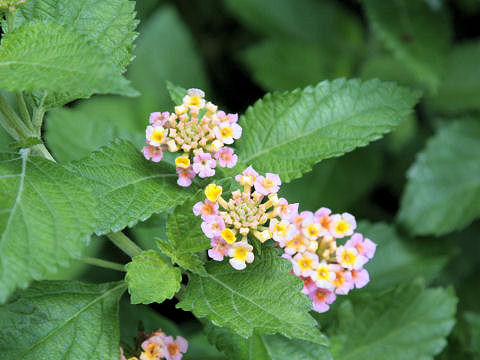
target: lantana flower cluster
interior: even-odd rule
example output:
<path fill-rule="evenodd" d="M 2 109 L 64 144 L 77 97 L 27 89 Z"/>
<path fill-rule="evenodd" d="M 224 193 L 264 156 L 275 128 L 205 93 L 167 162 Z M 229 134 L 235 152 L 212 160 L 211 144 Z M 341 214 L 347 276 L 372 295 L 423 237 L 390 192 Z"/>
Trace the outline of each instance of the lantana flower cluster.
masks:
<path fill-rule="evenodd" d="M 337 295 L 345 295 L 355 287 L 362 288 L 369 282 L 369 273 L 363 266 L 375 255 L 376 244 L 359 233 L 354 233 L 356 222 L 355 217 L 348 213 L 334 214 L 327 208 L 321 208 L 314 213 L 310 211 L 305 211 L 298 213 L 298 204 L 289 205 L 291 211 L 281 215 L 279 220 L 274 219 L 269 223 L 273 238 L 284 251 L 283 257 L 289 259 L 293 265 L 293 273 L 304 281 L 303 293 L 307 294 L 313 303 L 313 309 L 318 312 L 328 311 L 329 305 L 335 301 Z M 338 245 L 337 240 L 349 238 L 343 245 Z"/>
<path fill-rule="evenodd" d="M 211 247 L 208 251 L 209 257 L 219 262 L 228 256 L 231 266 L 238 270 L 246 269 L 246 264 L 254 261 L 253 247 L 249 242 L 248 237 L 250 233 L 262 243 L 270 239 L 274 240 L 276 245 L 284 250 L 283 257 L 291 261 L 293 265 L 292 272 L 303 280 L 304 286 L 302 292 L 309 296 L 313 303 L 313 310 L 324 313 L 335 300 L 337 295 L 345 295 L 354 288 L 363 288 L 369 281 L 369 275 L 364 266 L 374 255 L 377 245 L 359 233 L 355 233 L 356 223 L 355 217 L 348 213 L 334 214 L 327 208 L 321 208 L 314 213 L 309 211 L 298 212 L 299 203 L 289 204 L 286 199 L 277 196 L 281 183 L 279 175 L 268 172 L 265 176 L 260 175 L 250 166 L 243 173 L 236 176 L 235 180 L 243 186 L 243 191 L 239 190 L 232 192 L 230 201 L 222 198 L 223 188 L 215 184 L 208 185 L 205 190 L 206 201 L 196 203 L 193 208 L 194 215 L 202 217 L 201 228 L 206 236 L 211 239 Z M 336 241 L 349 239 L 342 245 Z"/>
<path fill-rule="evenodd" d="M 155 112 L 151 114 L 149 120 L 150 124 L 146 129 L 146 146 L 141 149 L 146 159 L 156 162 L 161 161 L 164 151 L 177 152 L 182 153 L 175 160 L 176 169 L 178 176 L 178 185 L 186 187 L 190 186 L 193 178 L 197 175 L 201 178 L 211 177 L 215 175 L 216 166 L 231 168 L 235 166 L 238 158 L 233 149 L 225 145 L 230 145 L 242 135 L 242 129 L 238 123 L 238 114 L 227 114 L 211 102 L 206 102 L 204 92 L 199 89 L 189 89 L 181 105 L 175 107 L 175 113 L 163 112 Z"/>
<path fill-rule="evenodd" d="M 182 336 L 177 336 L 175 340 L 172 336 L 168 336 L 160 329 L 148 335 L 145 341 L 141 344 L 142 351 L 139 358 L 134 356 L 127 359 L 130 360 L 159 360 L 163 359 L 170 360 L 180 360 L 186 352 L 188 348 L 188 342 Z M 121 353 L 120 360 L 127 360 L 121 347 Z"/>
<path fill-rule="evenodd" d="M 217 261 L 221 261 L 226 257 L 230 257 L 229 261 L 233 268 L 241 270 L 246 268 L 246 263 L 254 262 L 253 246 L 249 243 L 248 234 L 252 235 L 262 243 L 271 239 L 271 232 L 266 225 L 268 221 L 277 215 L 282 203 L 278 198 L 277 193 L 280 189 L 281 181 L 278 174 L 268 173 L 264 176 L 258 174 L 252 167 L 248 167 L 243 173 L 235 177 L 236 182 L 243 186 L 243 190 L 232 191 L 231 198 L 227 201 L 222 196 L 223 188 L 215 184 L 208 185 L 205 190 L 206 200 L 194 205 L 193 211 L 196 216 L 201 216 L 203 221 L 201 227 L 205 235 L 211 239 L 211 247 L 208 251 L 209 257 Z"/>

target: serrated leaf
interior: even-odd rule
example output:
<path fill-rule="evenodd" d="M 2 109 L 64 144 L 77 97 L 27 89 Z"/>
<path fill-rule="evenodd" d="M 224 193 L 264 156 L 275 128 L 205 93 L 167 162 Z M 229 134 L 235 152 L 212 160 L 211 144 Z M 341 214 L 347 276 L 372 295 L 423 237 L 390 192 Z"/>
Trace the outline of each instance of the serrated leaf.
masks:
<path fill-rule="evenodd" d="M 478 100 L 480 96 L 480 71 L 478 67 L 480 60 L 480 41 L 472 41 L 459 44 L 454 47 L 448 57 L 446 69 L 439 88 L 438 93 L 428 99 L 428 103 L 436 110 L 447 113 L 452 113 L 471 110 L 478 110 L 480 105 Z"/>
<path fill-rule="evenodd" d="M 257 171 L 279 173 L 282 181 L 287 182 L 300 176 L 311 169 L 313 165 L 323 159 L 338 156 L 360 146 L 364 146 L 395 128 L 398 124 L 408 117 L 419 98 L 418 92 L 413 92 L 392 83 L 386 83 L 376 80 L 364 81 L 339 79 L 331 82 L 325 81 L 315 86 L 288 92 L 268 94 L 249 108 L 241 118 L 240 122 L 243 128 L 243 134 L 237 145 L 239 158 L 245 165 L 252 165 Z"/>
<path fill-rule="evenodd" d="M 377 246 L 375 257 L 368 262 L 364 267 L 370 272 L 370 282 L 366 288 L 370 290 L 384 290 L 389 289 L 413 278 L 421 276 L 429 282 L 434 279 L 447 264 L 455 252 L 450 248 L 438 244 L 438 241 L 430 241 L 425 240 L 421 243 L 405 240 L 396 232 L 394 228 L 384 223 L 377 223 L 359 222 L 358 231 L 375 242 Z"/>
<path fill-rule="evenodd" d="M 243 338 L 227 328 L 220 328 L 215 326 L 208 322 L 204 328 L 210 342 L 216 346 L 219 350 L 224 352 L 230 360 L 255 360 L 259 359 L 266 360 L 282 360 L 286 359 L 295 360 L 333 360 L 329 352 L 326 347 L 307 341 L 296 339 L 289 339 L 279 335 L 257 335 L 255 334 L 248 338 Z"/>
<path fill-rule="evenodd" d="M 210 241 L 203 233 L 201 229 L 201 218 L 194 215 L 192 209 L 194 204 L 205 199 L 203 191 L 199 191 L 196 195 L 187 200 L 183 204 L 176 207 L 172 214 L 169 215 L 166 229 L 167 233 L 167 237 L 156 241 L 159 248 L 176 263 L 187 270 L 203 275 L 206 274 L 203 265 L 202 258 L 196 253 L 207 250 L 210 246 Z"/>
<path fill-rule="evenodd" d="M 412 233 L 418 235 L 434 234 L 439 235 L 464 228 L 480 215 L 480 123 L 475 119 L 459 120 L 441 129 L 428 142 L 426 147 L 418 156 L 415 163 L 408 171 L 408 182 L 402 198 L 398 220 Z"/>
<path fill-rule="evenodd" d="M 126 265 L 127 274 L 126 278 L 131 296 L 131 303 L 136 304 L 140 303 L 149 304 L 153 302 L 162 303 L 164 300 L 172 298 L 180 288 L 180 283 L 182 279 L 179 268 L 174 267 L 163 258 L 161 254 L 153 250 L 148 250 L 132 258 L 132 261 Z"/>
<path fill-rule="evenodd" d="M 110 57 L 110 61 L 121 67 L 123 71 L 133 58 L 131 51 L 133 47 L 133 42 L 137 35 L 135 31 L 138 22 L 135 18 L 135 2 L 128 0 L 32 0 L 18 9 L 15 18 L 16 24 L 22 24 L 33 21 L 52 22 L 67 27 L 84 36 L 96 44 L 101 51 Z"/>
<path fill-rule="evenodd" d="M 119 231 L 128 226 L 132 226 L 139 221 L 144 221 L 154 213 L 162 212 L 184 201 L 193 194 L 194 190 L 190 188 L 180 188 L 176 183 L 177 176 L 174 167 L 163 162 L 155 163 L 145 160 L 140 150 L 127 141 L 123 140 L 118 140 L 93 152 L 88 158 L 68 164 L 70 169 L 88 181 L 99 202 L 99 216 L 98 225 L 95 231 L 98 235 Z"/>
<path fill-rule="evenodd" d="M 164 83 L 169 80 L 178 85 L 205 89 L 208 83 L 203 63 L 195 48 L 195 44 L 189 31 L 174 8 L 170 6 L 164 6 L 150 16 L 148 20 L 140 30 L 141 34 L 138 40 L 135 53 L 136 59 L 129 68 L 128 75 L 134 86 L 143 94 L 139 99 L 138 111 L 144 116 L 153 111 L 164 111 L 169 109 L 171 105 L 170 97 Z"/>
<path fill-rule="evenodd" d="M 167 89 L 169 93 L 171 99 L 174 104 L 180 104 L 183 102 L 183 98 L 186 94 L 187 96 L 187 91 L 185 88 L 178 86 L 174 85 L 172 82 L 168 81 L 166 83 Z"/>
<path fill-rule="evenodd" d="M 260 333 L 271 334 L 280 333 L 291 338 L 297 338 L 311 341 L 325 345 L 326 340 L 316 327 L 316 323 L 308 312 L 311 308 L 311 302 L 306 296 L 300 292 L 303 286 L 301 280 L 289 273 L 291 266 L 286 260 L 280 257 L 276 249 L 267 246 L 262 252 L 261 256 L 256 255 L 256 260 L 243 271 L 234 270 L 228 262 L 209 262 L 206 267 L 207 276 L 189 275 L 189 283 L 177 307 L 187 311 L 192 311 L 196 317 L 208 317 L 216 326 L 227 326 L 243 337 L 249 337 L 256 331 Z"/>
<path fill-rule="evenodd" d="M 32 285 L 29 289 L 22 291 L 6 305 L 0 307 L 0 347 L 3 360 L 27 360 L 50 359 L 61 357 L 66 360 L 88 359 L 109 360 L 118 360 L 120 356 L 119 341 L 118 302 L 126 287 L 125 283 L 110 283 L 98 285 L 59 281 L 44 281 Z"/>
<path fill-rule="evenodd" d="M 119 68 L 109 62 L 108 58 L 90 41 L 73 31 L 52 23 L 29 23 L 3 36 L 0 51 L 0 88 L 11 91 L 33 91 L 38 90 L 50 92 L 81 93 L 89 96 L 95 93 L 114 93 L 124 95 L 133 95 L 134 91 L 127 80 L 121 76 Z"/>
<path fill-rule="evenodd" d="M 390 359 L 401 360 L 428 360 L 441 351 L 446 344 L 446 338 L 455 323 L 455 315 L 457 299 L 451 290 L 446 290 L 441 288 L 425 289 L 421 282 L 416 281 L 408 285 L 403 285 L 382 294 L 372 295 L 365 293 L 351 301 L 344 301 L 338 310 L 339 316 L 339 326 L 334 333 L 328 334 L 332 342 L 332 353 L 335 360 L 378 360 Z"/>
<path fill-rule="evenodd" d="M 97 97 L 81 102 L 72 108 L 61 108 L 49 112 L 47 117 L 45 139 L 49 148 L 53 153 L 57 161 L 62 162 L 81 159 L 100 147 L 107 144 L 116 139 L 125 139 L 130 141 L 139 148 L 145 144 L 145 120 L 136 117 L 132 102 L 120 97 Z"/>
<path fill-rule="evenodd" d="M 29 156 L 25 149 L 21 154 L 0 154 L 0 298 L 0 302 L 4 302 L 9 294 L 17 287 L 25 288 L 32 279 L 40 280 L 49 272 L 54 272 L 61 266 L 68 266 L 70 257 L 78 257 L 87 243 L 96 223 L 96 201 L 87 184 L 72 172 L 53 162 L 37 157 Z"/>
<path fill-rule="evenodd" d="M 369 20 L 375 32 L 389 50 L 403 63 L 413 71 L 420 80 L 432 90 L 436 89 L 440 82 L 440 75 L 444 69 L 446 56 L 449 48 L 451 35 L 450 25 L 448 15 L 445 8 L 434 10 L 428 6 L 426 0 L 400 0 L 393 2 L 387 2 L 380 0 L 365 0 L 363 3 Z"/>

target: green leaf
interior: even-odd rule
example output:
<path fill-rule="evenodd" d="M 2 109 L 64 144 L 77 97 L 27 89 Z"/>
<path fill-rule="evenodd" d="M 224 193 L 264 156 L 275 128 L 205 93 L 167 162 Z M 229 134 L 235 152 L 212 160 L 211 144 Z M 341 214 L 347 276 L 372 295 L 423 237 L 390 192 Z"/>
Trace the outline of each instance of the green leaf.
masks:
<path fill-rule="evenodd" d="M 196 203 L 205 199 L 204 191 L 199 191 L 196 195 L 189 199 L 183 204 L 176 207 L 173 213 L 168 217 L 167 228 L 167 237 L 158 239 L 157 244 L 163 253 L 171 258 L 173 262 L 188 270 L 204 276 L 206 273 L 203 267 L 203 259 L 196 253 L 207 250 L 210 246 L 210 241 L 203 233 L 201 229 L 201 223 L 202 221 L 200 217 L 194 216 L 192 208 Z"/>
<path fill-rule="evenodd" d="M 126 278 L 131 296 L 131 302 L 134 304 L 142 303 L 147 304 L 154 302 L 161 303 L 165 300 L 173 297 L 180 288 L 180 283 L 182 279 L 179 268 L 174 267 L 163 258 L 161 254 L 153 250 L 148 250 L 132 258 L 132 261 L 126 265 L 127 274 Z"/>
<path fill-rule="evenodd" d="M 353 57 L 345 54 L 339 55 L 339 51 L 334 52 L 320 46 L 314 46 L 288 42 L 284 41 L 268 40 L 252 46 L 245 51 L 242 57 L 243 61 L 251 71 L 256 81 L 264 88 L 268 90 L 290 90 L 301 87 L 327 79 L 332 79 L 345 76 L 346 77 L 351 75 L 353 63 Z"/>
<path fill-rule="evenodd" d="M 29 138 L 14 142 L 9 144 L 10 149 L 15 150 L 17 150 L 29 148 L 35 145 L 43 144 L 42 140 L 36 137 L 29 137 Z"/>
<path fill-rule="evenodd" d="M 374 223 L 360 222 L 358 231 L 376 243 L 377 247 L 375 257 L 364 267 L 370 272 L 370 282 L 366 289 L 385 290 L 420 276 L 429 281 L 433 280 L 447 264 L 455 252 L 449 247 L 442 246 L 436 241 L 429 241 L 425 240 L 421 243 L 406 240 L 401 238 L 399 234 L 390 226 L 384 223 Z"/>
<path fill-rule="evenodd" d="M 325 345 L 326 340 L 316 327 L 316 323 L 308 313 L 311 308 L 311 302 L 305 295 L 300 292 L 303 286 L 302 281 L 290 273 L 291 267 L 287 260 L 280 257 L 276 249 L 267 246 L 262 252 L 262 256 L 256 255 L 256 260 L 243 271 L 234 270 L 228 262 L 209 262 L 206 267 L 207 276 L 189 275 L 189 282 L 181 301 L 177 306 L 187 311 L 192 311 L 196 317 L 208 317 L 216 326 L 227 326 L 243 337 L 250 337 L 255 330 L 260 333 L 271 334 L 280 333 L 291 338 L 297 338 L 311 341 Z"/>
<path fill-rule="evenodd" d="M 478 101 L 480 94 L 480 71 L 478 67 L 480 60 L 480 41 L 473 41 L 457 45 L 453 49 L 448 58 L 445 72 L 436 96 L 431 96 L 428 100 L 428 104 L 432 106 L 435 110 L 448 113 L 480 109 L 480 105 Z"/>
<path fill-rule="evenodd" d="M 22 150 L 21 155 L 0 153 L 0 302 L 4 302 L 9 294 L 17 287 L 25 288 L 32 279 L 41 280 L 47 273 L 56 271 L 61 266 L 68 266 L 70 257 L 79 257 L 83 248 L 87 244 L 96 222 L 96 201 L 87 184 L 72 172 L 53 162 L 38 157 L 30 156 L 28 150 Z"/>
<path fill-rule="evenodd" d="M 2 152 L 6 152 L 11 151 L 9 144 L 15 141 L 14 140 L 1 126 L 0 128 L 0 151 Z"/>
<path fill-rule="evenodd" d="M 171 99 L 174 104 L 181 104 L 183 101 L 183 97 L 187 94 L 187 90 L 184 88 L 175 85 L 169 81 L 166 82 L 167 89 L 169 93 Z"/>
<path fill-rule="evenodd" d="M 287 199 L 291 199 L 300 203 L 301 209 L 317 209 L 323 206 L 329 207 L 335 211 L 343 212 L 346 209 L 350 208 L 358 201 L 367 195 L 372 188 L 378 183 L 381 175 L 383 156 L 381 149 L 374 145 L 367 147 L 358 149 L 341 157 L 328 159 L 315 165 L 312 172 L 307 173 L 299 179 L 294 180 L 290 183 L 282 185 L 279 195 Z M 315 191 L 305 191 L 311 184 L 315 184 Z"/>
<path fill-rule="evenodd" d="M 315 86 L 288 92 L 268 94 L 249 108 L 240 120 L 243 128 L 243 134 L 237 145 L 239 157 L 244 164 L 253 166 L 257 171 L 279 173 L 284 183 L 294 179 L 311 170 L 313 165 L 323 159 L 338 156 L 350 151 L 359 146 L 364 146 L 395 128 L 398 124 L 408 117 L 419 98 L 418 92 L 413 92 L 392 83 L 386 83 L 375 80 L 365 81 L 339 79 L 331 82 L 325 81 Z"/>
<path fill-rule="evenodd" d="M 83 35 L 96 44 L 103 53 L 109 56 L 110 60 L 120 67 L 124 71 L 126 67 L 133 59 L 131 52 L 133 48 L 133 42 L 137 35 L 135 31 L 138 22 L 135 18 L 135 2 L 127 0 L 30 0 L 18 10 L 15 16 L 16 24 L 22 24 L 34 21 L 48 22 L 63 25 L 79 34 Z"/>
<path fill-rule="evenodd" d="M 279 335 L 260 335 L 254 334 L 248 338 L 243 338 L 227 328 L 220 328 L 215 326 L 208 322 L 205 327 L 209 341 L 222 351 L 232 360 L 255 360 L 259 359 L 266 360 L 282 360 L 286 359 L 295 360 L 333 360 L 326 347 L 307 341 L 296 339 L 289 339 Z"/>
<path fill-rule="evenodd" d="M 182 189 L 176 184 L 176 175 L 174 167 L 163 162 L 155 163 L 145 160 L 140 150 L 127 141 L 119 140 L 92 153 L 88 158 L 71 163 L 69 167 L 76 173 L 88 181 L 99 202 L 99 223 L 95 231 L 98 235 L 119 231 L 128 226 L 132 226 L 139 221 L 144 221 L 154 213 L 162 212 L 184 201 L 193 194 L 194 190 L 190 188 Z"/>
<path fill-rule="evenodd" d="M 33 284 L 29 289 L 22 291 L 6 305 L 0 307 L 0 347 L 3 360 L 31 360 L 61 358 L 67 360 L 85 359 L 112 360 L 118 360 L 120 356 L 119 345 L 118 300 L 127 287 L 125 283 L 109 283 L 98 285 L 59 281 L 45 281 Z"/>
<path fill-rule="evenodd" d="M 403 63 L 415 73 L 417 78 L 432 90 L 436 89 L 440 82 L 440 76 L 444 69 L 446 56 L 450 45 L 451 32 L 448 14 L 445 9 L 434 10 L 428 6 L 425 0 L 400 0 L 393 2 L 387 2 L 380 0 L 365 0 L 363 3 L 369 20 L 375 32 L 389 50 Z"/>
<path fill-rule="evenodd" d="M 443 349 L 446 344 L 446 337 L 450 332 L 455 322 L 454 318 L 457 300 L 452 291 L 440 288 L 430 289 L 425 289 L 421 282 L 416 281 L 408 285 L 402 285 L 393 290 L 377 295 L 364 294 L 354 299 L 344 301 L 338 310 L 339 316 L 339 324 L 338 329 L 328 335 L 332 342 L 332 353 L 335 360 L 362 360 L 366 359 L 375 360 L 393 359 L 398 360 L 426 360 L 431 359 Z"/>
<path fill-rule="evenodd" d="M 472 312 L 464 312 L 464 318 L 466 322 L 468 327 L 469 337 L 469 344 L 470 350 L 473 354 L 477 354 L 477 357 L 480 353 L 480 314 Z"/>
<path fill-rule="evenodd" d="M 459 120 L 441 129 L 428 142 L 426 147 L 418 156 L 416 161 L 407 174 L 408 182 L 402 198 L 398 220 L 412 233 L 418 235 L 434 234 L 439 235 L 464 228 L 480 215 L 480 123 L 475 119 L 469 120 Z"/>
<path fill-rule="evenodd" d="M 88 156 L 92 152 L 118 138 L 129 140 L 139 148 L 145 144 L 145 127 L 146 121 L 135 117 L 135 113 L 130 99 L 126 99 L 119 97 L 97 97 L 81 102 L 72 108 L 63 108 L 54 110 L 48 113 L 46 124 L 46 132 L 45 136 L 48 147 L 53 153 L 58 162 L 64 162 L 75 160 Z"/>
<path fill-rule="evenodd" d="M 23 26 L 10 33 L 6 34 L 2 40 L 0 51 L 0 88 L 11 91 L 39 91 L 83 94 L 77 97 L 87 97 L 95 93 L 112 93 L 124 95 L 134 95 L 134 90 L 129 86 L 129 82 L 120 75 L 120 68 L 110 63 L 108 57 L 98 50 L 95 44 L 78 34 L 59 25 L 46 23 L 32 23 Z"/>
<path fill-rule="evenodd" d="M 141 29 L 141 35 L 138 40 L 135 53 L 136 59 L 129 69 L 128 75 L 134 85 L 143 94 L 138 100 L 138 110 L 143 117 L 154 111 L 167 111 L 171 105 L 170 97 L 165 85 L 167 79 L 179 86 L 205 88 L 208 83 L 202 61 L 195 49 L 195 45 L 189 30 L 185 26 L 174 8 L 170 6 L 164 6 L 150 17 Z"/>
<path fill-rule="evenodd" d="M 288 0 L 225 0 L 227 7 L 246 25 L 256 31 L 275 39 L 290 40 L 313 44 L 322 44 L 322 46 L 337 46 L 336 39 L 357 39 L 361 43 L 362 29 L 356 18 L 336 2 L 332 1 L 298 0 L 294 1 Z M 331 34 L 335 34 L 334 38 Z"/>
<path fill-rule="evenodd" d="M 158 238 L 167 239 L 166 230 L 168 215 L 167 211 L 159 214 L 153 214 L 149 219 L 144 222 L 141 222 L 136 225 L 130 230 L 133 235 L 136 242 L 144 249 L 156 249 L 158 248 L 156 239 Z"/>

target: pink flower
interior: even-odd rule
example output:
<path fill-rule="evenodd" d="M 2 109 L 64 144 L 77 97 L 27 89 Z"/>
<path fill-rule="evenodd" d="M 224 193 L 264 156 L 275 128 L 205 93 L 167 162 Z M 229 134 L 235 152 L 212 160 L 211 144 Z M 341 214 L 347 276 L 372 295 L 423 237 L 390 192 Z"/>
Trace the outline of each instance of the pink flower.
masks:
<path fill-rule="evenodd" d="M 216 162 L 209 153 L 205 153 L 201 152 L 196 155 L 193 160 L 194 162 L 193 167 L 193 171 L 198 174 L 200 178 L 210 177 L 215 175 L 215 170 L 213 170 L 216 166 Z"/>
<path fill-rule="evenodd" d="M 224 240 L 220 237 L 216 237 L 212 238 L 211 243 L 212 248 L 208 250 L 208 253 L 209 257 L 216 261 L 223 261 L 224 258 L 227 254 L 231 246 L 230 244 L 229 244 Z"/>
<path fill-rule="evenodd" d="M 266 173 L 266 177 L 260 176 L 256 177 L 254 182 L 255 190 L 261 194 L 266 195 L 272 194 L 278 192 L 281 184 L 280 178 L 278 174 Z"/>
<path fill-rule="evenodd" d="M 166 129 L 162 126 L 152 125 L 154 126 L 147 126 L 146 131 L 146 136 L 147 144 L 150 145 L 155 146 L 159 146 L 163 144 L 161 143 L 164 143 L 168 133 L 168 130 Z"/>
<path fill-rule="evenodd" d="M 152 146 L 146 146 L 142 148 L 142 152 L 147 160 L 151 160 L 150 159 L 154 162 L 159 162 L 161 161 L 163 156 L 163 152 L 160 148 Z"/>
<path fill-rule="evenodd" d="M 300 276 L 306 277 L 311 275 L 316 267 L 318 266 L 318 255 L 306 252 L 304 253 L 300 253 L 296 254 L 293 258 L 294 262 L 293 263 L 293 270 L 295 275 Z"/>
<path fill-rule="evenodd" d="M 320 236 L 326 236 L 330 235 L 329 231 L 331 220 L 330 216 L 331 212 L 331 210 L 325 207 L 323 207 L 318 210 L 314 213 L 315 221 L 321 226 L 322 230 Z"/>
<path fill-rule="evenodd" d="M 303 293 L 307 295 L 317 289 L 317 287 L 315 283 L 311 278 L 312 277 L 299 277 L 303 280 L 304 284 L 304 288 L 300 291 Z"/>
<path fill-rule="evenodd" d="M 331 220 L 329 226 L 329 231 L 331 235 L 337 238 L 341 238 L 352 235 L 354 230 L 356 227 L 356 222 L 354 216 L 348 213 L 344 213 L 341 215 L 337 214 L 330 217 Z"/>
<path fill-rule="evenodd" d="M 354 269 L 357 270 L 361 268 L 368 260 L 365 256 L 359 255 L 355 247 L 343 246 L 339 246 L 336 251 L 336 259 L 339 264 L 343 267 L 350 270 Z"/>
<path fill-rule="evenodd" d="M 220 237 L 221 235 L 221 231 L 225 228 L 225 224 L 223 218 L 217 215 L 211 215 L 206 217 L 206 219 L 202 222 L 201 226 L 202 230 L 207 237 L 211 239 L 215 237 Z"/>
<path fill-rule="evenodd" d="M 352 288 L 353 290 L 354 284 L 352 278 L 351 272 L 347 271 L 344 271 L 342 267 L 338 265 L 331 265 L 331 269 L 335 272 L 336 277 L 333 281 L 333 285 L 335 286 L 335 290 L 336 294 L 346 295 Z"/>
<path fill-rule="evenodd" d="M 312 301 L 313 305 L 313 310 L 321 313 L 325 312 L 329 310 L 329 304 L 332 304 L 336 299 L 336 295 L 331 291 L 326 289 L 319 288 L 308 294 L 308 295 Z"/>
<path fill-rule="evenodd" d="M 223 147 L 215 154 L 215 158 L 217 159 L 220 166 L 223 167 L 231 168 L 235 166 L 237 162 L 238 158 L 238 156 L 234 153 L 233 149 L 227 147 Z"/>
<path fill-rule="evenodd" d="M 259 175 L 253 168 L 252 166 L 248 166 L 242 173 L 235 176 L 235 180 L 241 184 L 244 185 L 248 185 L 252 186 L 255 181 L 255 180 Z"/>
<path fill-rule="evenodd" d="M 346 247 L 353 247 L 357 250 L 358 254 L 367 257 L 368 259 L 372 259 L 375 253 L 377 245 L 368 238 L 363 239 L 363 235 L 359 233 L 355 233 L 345 244 Z"/>
<path fill-rule="evenodd" d="M 202 220 L 206 220 L 206 217 L 210 215 L 217 215 L 218 213 L 219 204 L 217 202 L 213 202 L 207 199 L 204 200 L 206 201 L 196 203 L 193 207 L 193 212 L 195 216 L 197 216 L 201 215 L 202 219 Z"/>
<path fill-rule="evenodd" d="M 162 112 L 164 113 L 158 112 L 153 112 L 152 114 L 151 112 L 149 119 L 149 123 L 154 125 L 157 126 L 163 126 L 168 120 L 170 116 L 169 112 Z"/>
<path fill-rule="evenodd" d="M 288 203 L 286 199 L 282 198 L 280 198 L 277 205 L 276 206 L 277 215 L 283 219 L 290 219 L 293 215 L 298 213 L 298 211 L 299 203 L 289 204 Z"/>
<path fill-rule="evenodd" d="M 362 269 L 358 270 L 352 270 L 351 272 L 351 276 L 356 288 L 361 288 L 368 284 L 370 280 L 368 271 L 365 269 Z"/>
<path fill-rule="evenodd" d="M 120 360 L 127 360 L 124 355 L 124 351 L 122 347 L 120 347 Z"/>
<path fill-rule="evenodd" d="M 186 187 L 190 186 L 192 183 L 191 178 L 195 178 L 195 173 L 192 168 L 192 166 L 187 167 L 189 168 L 185 168 L 177 167 L 176 170 L 178 177 L 177 184 L 181 186 Z"/>
<path fill-rule="evenodd" d="M 188 348 L 188 342 L 182 337 L 178 335 L 174 341 L 172 336 L 168 336 L 164 338 L 164 342 L 166 347 L 165 358 L 168 360 L 178 360 L 182 359 L 183 355 L 182 353 L 186 352 Z"/>

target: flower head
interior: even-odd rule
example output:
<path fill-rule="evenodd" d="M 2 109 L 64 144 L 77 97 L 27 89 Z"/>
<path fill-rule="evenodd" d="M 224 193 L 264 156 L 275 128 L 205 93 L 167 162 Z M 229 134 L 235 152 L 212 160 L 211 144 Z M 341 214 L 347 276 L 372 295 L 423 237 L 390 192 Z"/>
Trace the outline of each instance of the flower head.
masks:
<path fill-rule="evenodd" d="M 252 263 L 254 259 L 254 255 L 252 251 L 253 247 L 245 241 L 240 241 L 242 242 L 237 242 L 232 245 L 229 250 L 228 254 L 231 258 L 229 261 L 233 268 L 238 270 L 242 270 L 246 268 L 246 263 Z"/>
<path fill-rule="evenodd" d="M 183 99 L 182 104 L 175 106 L 175 112 L 154 112 L 150 114 L 149 121 L 150 125 L 146 128 L 146 144 L 153 148 L 144 148 L 143 152 L 146 159 L 157 162 L 161 160 L 162 151 L 180 152 L 180 156 L 175 159 L 176 167 L 187 169 L 193 164 L 193 176 L 190 172 L 188 178 L 184 173 L 179 173 L 179 177 L 183 175 L 183 179 L 177 182 L 183 186 L 188 186 L 192 183 L 190 179 L 198 175 L 201 178 L 214 176 L 217 164 L 222 167 L 234 167 L 238 158 L 232 149 L 225 146 L 225 144 L 231 144 L 241 136 L 242 131 L 241 126 L 237 124 L 238 114 L 226 114 L 215 105 L 205 100 L 205 93 L 199 89 L 189 89 Z"/>
<path fill-rule="evenodd" d="M 267 195 L 277 193 L 280 187 L 281 183 L 280 178 L 278 174 L 266 173 L 266 177 L 260 176 L 256 177 L 254 184 L 256 191 L 263 195 Z"/>
<path fill-rule="evenodd" d="M 189 167 L 185 168 L 181 167 L 177 167 L 176 170 L 178 177 L 177 184 L 184 187 L 187 187 L 191 185 L 192 181 L 191 179 L 195 177 L 195 173 L 190 165 Z"/>
<path fill-rule="evenodd" d="M 196 203 L 193 207 L 193 212 L 195 216 L 197 216 L 201 215 L 202 219 L 202 220 L 206 220 L 206 217 L 210 215 L 218 215 L 218 210 L 219 206 L 218 203 L 205 199 L 205 201 Z"/>
<path fill-rule="evenodd" d="M 166 347 L 165 358 L 168 360 L 180 360 L 183 356 L 182 354 L 186 352 L 188 348 L 188 343 L 183 337 L 179 336 L 174 340 L 172 336 L 168 336 L 163 339 Z"/>
<path fill-rule="evenodd" d="M 188 348 L 188 342 L 183 337 L 179 336 L 175 339 L 171 336 L 168 336 L 160 329 L 147 336 L 146 340 L 141 343 L 141 353 L 139 356 L 140 360 L 159 360 L 163 359 L 172 360 L 180 360 Z M 120 360 L 127 360 L 121 347 L 120 349 Z M 129 360 L 138 360 L 135 356 L 128 359 Z"/>

